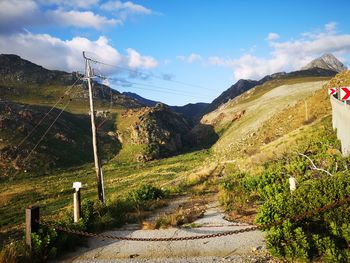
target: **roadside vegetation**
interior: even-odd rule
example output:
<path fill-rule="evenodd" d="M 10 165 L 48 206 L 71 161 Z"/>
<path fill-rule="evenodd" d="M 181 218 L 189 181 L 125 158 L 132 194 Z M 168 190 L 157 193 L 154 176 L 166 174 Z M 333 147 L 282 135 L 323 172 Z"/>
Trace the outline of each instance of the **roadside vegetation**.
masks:
<path fill-rule="evenodd" d="M 0 258 L 0 262 L 17 262 L 22 259 L 26 261 L 30 256 L 24 245 L 22 230 L 24 229 L 24 208 L 30 205 L 40 205 L 43 220 L 58 222 L 62 225 L 82 230 L 95 231 L 101 231 L 108 228 L 120 226 L 126 222 L 142 224 L 143 219 L 158 207 L 166 205 L 168 196 L 186 194 L 195 186 L 203 182 L 209 171 L 201 171 L 201 165 L 211 155 L 209 150 L 202 151 L 185 154 L 170 158 L 144 163 L 126 163 L 115 160 L 104 165 L 105 190 L 107 198 L 106 206 L 102 206 L 97 200 L 97 195 L 94 170 L 91 164 L 63 171 L 56 171 L 49 175 L 38 176 L 29 174 L 24 174 L 10 180 L 2 182 L 4 189 L 0 195 L 1 204 L 0 213 L 8 216 L 1 218 L 1 238 L 2 250 Z M 35 257 L 39 260 L 43 260 L 71 247 L 72 243 L 77 244 L 75 238 L 61 233 L 44 227 L 41 232 L 36 238 L 39 245 Z M 72 213 L 72 197 L 73 191 L 72 184 L 75 180 L 83 183 L 82 196 L 84 210 L 82 223 L 73 224 Z"/>
<path fill-rule="evenodd" d="M 220 191 L 221 201 L 229 212 L 235 217 L 243 216 L 255 209 L 254 217 L 257 224 L 266 225 L 283 219 L 283 224 L 269 227 L 266 237 L 267 247 L 272 255 L 284 258 L 293 261 L 299 261 L 322 260 L 328 262 L 349 262 L 350 258 L 349 246 L 350 238 L 350 207 L 349 203 L 322 213 L 314 215 L 297 222 L 292 221 L 294 217 L 350 196 L 350 157 L 343 158 L 340 151 L 340 144 L 331 126 L 331 118 L 327 117 L 305 131 L 303 139 L 278 158 L 264 162 L 262 171 L 243 171 L 233 167 L 227 171 L 228 175 L 220 185 Z M 292 176 L 297 180 L 297 189 L 291 193 L 289 187 L 288 179 Z"/>
<path fill-rule="evenodd" d="M 350 159 L 341 156 L 339 143 L 331 124 L 329 99 L 321 85 L 349 85 L 349 71 L 338 74 L 331 82 L 325 83 L 326 78 L 317 77 L 276 80 L 257 87 L 229 103 L 221 115 L 217 112 L 206 115 L 207 124 L 213 124 L 216 132 L 222 136 L 212 149 L 185 153 L 174 157 L 145 162 L 131 162 L 136 154 L 146 150 L 145 145 L 131 144 L 124 148 L 107 137 L 102 139 L 104 146 L 104 182 L 107 201 L 103 206 L 97 200 L 95 172 L 91 163 L 72 168 L 48 169 L 40 173 L 33 170 L 19 172 L 0 178 L 2 187 L 0 195 L 0 214 L 7 215 L 0 217 L 0 262 L 27 262 L 34 259 L 40 262 L 59 255 L 64 251 L 71 249 L 82 241 L 73 235 L 68 235 L 49 227 L 42 227 L 38 233 L 33 235 L 34 248 L 31 253 L 26 249 L 23 238 L 24 218 L 24 208 L 30 205 L 40 205 L 42 220 L 57 222 L 61 226 L 83 231 L 98 232 L 128 223 L 143 224 L 145 219 L 157 208 L 167 205 L 168 200 L 179 195 L 190 195 L 192 200 L 170 214 L 158 218 L 156 222 L 148 227 L 152 229 L 186 225 L 191 227 L 191 223 L 204 214 L 205 197 L 218 193 L 219 198 L 232 220 L 264 225 L 283 220 L 283 225 L 269 227 L 266 238 L 268 249 L 272 255 L 292 261 L 305 261 L 350 262 L 350 204 L 295 222 L 292 217 L 323 206 L 350 195 Z M 127 142 L 130 131 L 128 127 L 135 121 L 135 117 L 122 119 L 122 111 L 116 108 L 100 132 L 123 131 Z M 72 212 L 72 184 L 75 180 L 83 183 L 82 196 L 83 201 L 82 218 L 79 223 L 73 223 Z M 291 194 L 287 180 L 292 176 L 297 180 L 297 189 Z M 71 111 L 83 113 L 87 110 L 73 103 Z M 76 133 L 78 142 L 89 136 L 81 131 Z M 243 113 L 237 120 L 229 119 L 239 111 Z M 80 121 L 85 128 L 88 123 L 85 115 Z M 92 159 L 84 149 L 86 159 L 83 163 Z M 86 139 L 86 148 L 91 143 Z M 270 91 L 276 92 L 271 98 Z M 114 117 L 119 126 L 115 127 Z M 119 151 L 119 156 L 111 159 Z M 72 124 L 77 121 L 71 117 Z M 69 159 L 74 156 L 64 156 Z M 52 145 L 58 144 L 53 140 Z"/>

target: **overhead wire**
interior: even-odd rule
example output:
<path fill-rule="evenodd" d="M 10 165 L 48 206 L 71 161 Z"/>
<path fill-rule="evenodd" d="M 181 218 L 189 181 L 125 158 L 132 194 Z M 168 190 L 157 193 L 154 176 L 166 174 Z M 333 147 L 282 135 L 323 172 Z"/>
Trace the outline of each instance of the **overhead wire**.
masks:
<path fill-rule="evenodd" d="M 44 133 L 40 138 L 33 148 L 31 149 L 29 153 L 23 161 L 24 164 L 27 161 L 34 151 L 39 145 L 54 125 L 65 110 L 68 107 L 72 100 L 71 96 L 68 101 L 65 105 L 60 111 L 56 117 L 49 126 Z M 74 95 L 78 92 L 76 91 L 73 95 Z"/>
<path fill-rule="evenodd" d="M 110 77 L 105 76 L 107 75 L 99 74 L 95 74 L 94 76 L 101 79 L 106 80 L 110 80 L 113 82 L 118 82 L 123 87 L 127 87 L 131 89 L 134 88 L 142 90 L 147 90 L 177 95 L 182 96 L 187 96 L 191 97 L 196 98 L 208 99 L 208 97 L 199 95 L 197 93 L 180 90 L 180 91 L 172 89 L 160 87 L 160 86 L 155 85 L 147 83 L 132 82 L 128 80 L 124 80 L 116 78 Z M 147 86 L 145 87 L 150 87 L 153 89 L 147 88 L 141 88 L 134 85 Z"/>
<path fill-rule="evenodd" d="M 185 96 L 194 98 L 198 98 L 207 99 L 207 97 L 201 96 L 192 95 L 188 94 L 178 93 L 169 91 L 165 91 L 157 89 L 148 88 L 133 86 L 132 86 L 128 88 L 133 89 L 145 90 L 158 92 L 163 93 L 176 95 L 181 96 Z"/>
<path fill-rule="evenodd" d="M 82 80 L 79 78 L 77 78 L 75 82 L 69 87 L 67 89 L 64 93 L 64 95 L 59 98 L 56 102 L 50 109 L 39 121 L 33 128 L 21 141 L 15 148 L 15 150 L 18 150 L 21 146 L 34 132 L 48 116 L 52 111 L 63 99 L 65 95 L 69 94 L 69 93 L 71 90 L 76 84 L 79 80 Z"/>
<path fill-rule="evenodd" d="M 172 89 L 166 88 L 161 87 L 156 85 L 145 83 L 133 82 L 129 81 L 123 82 L 122 80 L 115 78 L 109 77 L 105 77 L 110 80 L 119 82 L 123 84 L 133 84 L 128 88 L 132 88 L 134 87 L 133 85 L 139 85 L 153 88 L 153 91 L 155 91 L 154 88 L 157 89 L 156 91 L 167 93 L 167 91 L 171 92 L 173 94 L 191 96 L 198 97 L 207 98 L 207 97 L 199 95 L 199 97 L 197 93 L 185 91 L 180 91 Z"/>
<path fill-rule="evenodd" d="M 217 91 L 217 90 L 201 86 L 201 85 L 194 84 L 188 83 L 181 81 L 176 81 L 178 80 L 164 78 L 164 76 L 162 76 L 152 73 L 146 74 L 148 73 L 144 73 L 144 71 L 132 69 L 125 67 L 117 65 L 114 65 L 104 62 L 94 59 L 89 58 L 90 61 L 96 63 L 111 67 L 116 68 L 118 68 L 136 74 L 136 75 L 143 74 L 147 77 L 153 77 L 161 80 L 166 81 L 177 83 L 182 85 L 192 87 L 199 88 L 212 91 Z"/>

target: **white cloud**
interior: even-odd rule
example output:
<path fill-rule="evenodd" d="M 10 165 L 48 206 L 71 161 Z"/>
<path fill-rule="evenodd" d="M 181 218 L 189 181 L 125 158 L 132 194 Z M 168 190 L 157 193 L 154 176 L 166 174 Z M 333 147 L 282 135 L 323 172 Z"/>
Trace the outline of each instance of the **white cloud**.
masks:
<path fill-rule="evenodd" d="M 336 34 L 336 23 L 333 22 L 325 25 L 323 32 L 311 32 L 305 33 L 298 39 L 294 39 L 287 41 L 277 41 L 274 36 L 269 40 L 269 44 L 272 49 L 270 57 L 259 57 L 248 53 L 236 59 L 230 58 L 224 58 L 215 56 L 207 58 L 210 65 L 221 66 L 232 68 L 235 79 L 245 78 L 248 79 L 259 79 L 269 74 L 282 71 L 286 71 L 297 70 L 304 66 L 313 59 L 320 56 L 325 53 L 334 53 L 339 59 L 342 55 L 350 53 L 350 34 Z"/>
<path fill-rule="evenodd" d="M 121 25 L 127 19 L 129 15 L 134 14 L 145 15 L 152 14 L 152 10 L 146 8 L 140 5 L 131 2 L 111 1 L 102 5 L 101 8 L 105 8 L 109 6 L 117 13 L 102 15 L 97 12 L 102 10 L 96 8 L 90 9 L 99 3 L 99 0 L 12 0 L 0 0 L 0 33 L 5 34 L 24 31 L 24 28 L 30 28 L 34 26 L 64 26 L 82 28 L 91 28 L 99 30 L 103 29 L 107 26 Z M 111 14 L 119 18 L 110 18 Z"/>
<path fill-rule="evenodd" d="M 325 25 L 325 30 L 329 32 L 331 31 L 335 31 L 336 29 L 337 23 L 335 22 L 331 22 Z"/>
<path fill-rule="evenodd" d="M 280 37 L 279 34 L 271 32 L 270 32 L 267 37 L 267 40 L 270 41 L 276 40 Z"/>
<path fill-rule="evenodd" d="M 58 6 L 61 7 L 84 8 L 83 9 L 89 8 L 98 4 L 99 2 L 99 0 L 38 0 L 38 2 L 43 3 L 41 4 L 48 5 L 53 4 Z"/>
<path fill-rule="evenodd" d="M 129 1 L 125 2 L 120 1 L 116 0 L 118 1 L 109 1 L 101 5 L 101 9 L 107 10 L 108 11 L 112 11 L 114 10 L 127 13 L 130 14 L 142 14 L 147 15 L 152 14 L 152 10 L 149 9 L 141 5 L 133 3 L 134 2 Z"/>
<path fill-rule="evenodd" d="M 157 66 L 158 62 L 153 57 L 140 55 L 137 51 L 130 49 L 127 50 L 127 55 L 123 55 L 117 50 L 110 45 L 107 38 L 102 36 L 95 41 L 82 37 L 75 37 L 70 40 L 64 40 L 45 34 L 20 33 L 8 36 L 0 35 L 0 49 L 2 53 L 11 53 L 19 55 L 24 58 L 50 69 L 58 69 L 68 71 L 83 71 L 84 67 L 82 51 L 88 51 L 98 54 L 99 59 L 106 63 L 114 65 L 128 65 L 133 68 L 151 68 Z M 118 68 L 109 67 L 102 73 L 112 73 L 111 71 L 117 72 Z"/>
<path fill-rule="evenodd" d="M 127 58 L 127 65 L 131 68 L 139 68 L 150 69 L 155 67 L 158 66 L 158 63 L 153 57 L 149 56 L 144 56 L 140 55 L 137 51 L 131 48 L 128 48 L 127 51 L 128 54 L 126 60 Z"/>
<path fill-rule="evenodd" d="M 0 33 L 9 32 L 21 27 L 23 25 L 28 24 L 35 24 L 39 23 L 40 16 L 38 16 L 39 10 L 37 5 L 34 1 L 30 0 L 25 1 L 19 0 L 0 0 Z"/>
<path fill-rule="evenodd" d="M 199 54 L 193 53 L 192 52 L 189 56 L 185 56 L 181 55 L 176 57 L 178 60 L 183 61 L 189 64 L 191 64 L 197 61 L 203 60 L 202 59 L 202 58 Z"/>
<path fill-rule="evenodd" d="M 90 11 L 75 11 L 73 10 L 69 11 L 65 11 L 61 9 L 59 9 L 52 11 L 48 11 L 46 14 L 54 23 L 66 26 L 71 26 L 83 28 L 90 28 L 101 29 L 106 26 L 110 26 L 119 24 L 123 24 L 121 20 L 111 19 L 101 16 Z"/>
<path fill-rule="evenodd" d="M 16 0 L 4 0 L 0 2 L 0 21 L 5 21 L 8 19 L 14 19 L 12 20 L 18 19 L 26 15 L 27 14 L 33 14 L 36 10 L 37 12 L 37 6 L 35 2 L 30 0 L 26 1 Z"/>

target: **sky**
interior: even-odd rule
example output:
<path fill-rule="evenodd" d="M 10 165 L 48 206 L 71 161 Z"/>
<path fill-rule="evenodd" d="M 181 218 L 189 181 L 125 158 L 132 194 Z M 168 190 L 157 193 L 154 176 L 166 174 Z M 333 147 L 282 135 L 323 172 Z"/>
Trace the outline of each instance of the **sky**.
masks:
<path fill-rule="evenodd" d="M 237 0 L 136 0 L 129 1 L 112 0 L 0 0 L 0 54 L 18 54 L 23 58 L 50 69 L 84 72 L 83 50 L 90 57 L 103 63 L 92 64 L 96 74 L 106 77 L 102 81 L 120 92 L 127 91 L 137 93 L 143 97 L 173 105 L 201 102 L 210 102 L 241 78 L 258 80 L 266 75 L 278 72 L 298 70 L 309 62 L 325 53 L 334 53 L 346 66 L 350 66 L 350 17 L 348 13 L 350 1 L 308 0 L 281 1 Z"/>

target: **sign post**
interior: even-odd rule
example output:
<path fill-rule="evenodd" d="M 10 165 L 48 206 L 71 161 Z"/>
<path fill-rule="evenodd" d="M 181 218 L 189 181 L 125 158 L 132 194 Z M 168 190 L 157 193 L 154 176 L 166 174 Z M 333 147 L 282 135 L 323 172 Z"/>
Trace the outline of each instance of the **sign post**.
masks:
<path fill-rule="evenodd" d="M 73 188 L 75 188 L 75 194 L 74 192 L 73 197 L 74 215 L 74 221 L 76 224 L 79 220 L 81 215 L 81 192 L 80 190 L 82 186 L 81 182 L 74 182 L 73 184 Z"/>

